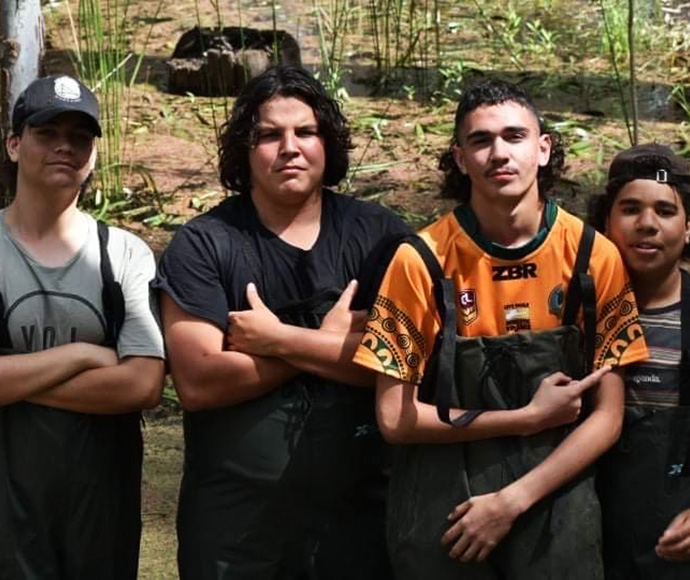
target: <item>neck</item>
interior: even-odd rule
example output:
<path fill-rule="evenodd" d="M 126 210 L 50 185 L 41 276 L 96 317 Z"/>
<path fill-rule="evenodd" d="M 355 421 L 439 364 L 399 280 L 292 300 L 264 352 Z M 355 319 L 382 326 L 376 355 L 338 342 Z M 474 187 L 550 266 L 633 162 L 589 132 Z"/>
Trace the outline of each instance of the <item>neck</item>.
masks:
<path fill-rule="evenodd" d="M 60 267 L 76 254 L 85 241 L 88 233 L 87 221 L 76 208 L 77 194 L 72 195 L 70 200 L 65 196 L 61 197 L 57 195 L 48 199 L 43 196 L 33 196 L 19 189 L 11 205 L 5 210 L 4 221 L 11 234 L 38 263 L 50 267 Z"/>
<path fill-rule="evenodd" d="M 635 297 L 639 308 L 644 309 L 664 307 L 679 302 L 681 294 L 681 274 L 678 264 L 674 264 L 672 269 L 652 275 L 647 274 L 636 276 L 631 272 L 631 277 L 634 289 Z"/>
<path fill-rule="evenodd" d="M 49 196 L 36 194 L 30 190 L 18 187 L 16 196 L 6 211 L 6 222 L 11 229 L 22 237 L 28 237 L 36 239 L 49 236 L 67 237 L 71 227 L 79 214 L 77 208 L 78 192 L 64 193 L 58 192 L 54 195 Z"/>
<path fill-rule="evenodd" d="M 322 194 L 320 189 L 294 204 L 276 204 L 267 200 L 262 195 L 255 195 L 253 191 L 251 196 L 260 221 L 268 229 L 279 237 L 285 242 L 305 250 L 309 250 L 317 240 L 320 230 L 322 206 Z"/>
<path fill-rule="evenodd" d="M 490 198 L 479 195 L 473 195 L 470 199 L 470 205 L 476 216 L 481 228 L 482 234 L 493 242 L 508 247 L 518 247 L 527 243 L 535 237 L 538 232 L 542 219 L 544 204 L 535 189 L 535 193 L 529 193 L 515 200 Z"/>

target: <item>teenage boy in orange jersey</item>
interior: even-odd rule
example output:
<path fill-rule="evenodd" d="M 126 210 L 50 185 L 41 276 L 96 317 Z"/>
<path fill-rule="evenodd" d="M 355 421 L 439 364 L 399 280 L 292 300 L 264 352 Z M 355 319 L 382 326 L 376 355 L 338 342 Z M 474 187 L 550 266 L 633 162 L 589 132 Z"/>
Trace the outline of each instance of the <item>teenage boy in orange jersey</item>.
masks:
<path fill-rule="evenodd" d="M 602 578 L 600 513 L 588 468 L 618 438 L 622 418 L 623 382 L 616 367 L 644 359 L 647 354 L 630 285 L 616 247 L 591 231 L 591 247 L 582 264 L 575 265 L 583 233 L 583 222 L 556 206 L 547 195 L 556 182 L 564 159 L 557 136 L 547 132 L 533 103 L 518 86 L 491 80 L 466 90 L 457 109 L 454 137 L 440 164 L 446 173 L 445 194 L 461 201 L 458 207 L 420 233 L 454 286 L 448 308 L 457 308 L 457 349 L 454 361 L 442 360 L 431 352 L 441 326 L 432 277 L 417 252 L 405 244 L 398 250 L 381 286 L 355 361 L 380 373 L 377 380 L 377 415 L 384 437 L 400 446 L 391 481 L 388 528 L 389 546 L 397 578 Z M 449 364 L 456 368 L 455 407 L 449 411 L 453 427 L 440 419 L 437 409 L 417 398 L 431 360 L 437 369 Z M 591 340 L 584 341 L 589 357 L 582 357 L 579 308 L 567 316 L 572 277 L 585 296 L 583 277 L 593 282 L 594 292 L 589 302 Z M 532 345 L 544 343 L 546 351 L 529 351 Z M 599 369 L 586 376 L 585 367 Z"/>

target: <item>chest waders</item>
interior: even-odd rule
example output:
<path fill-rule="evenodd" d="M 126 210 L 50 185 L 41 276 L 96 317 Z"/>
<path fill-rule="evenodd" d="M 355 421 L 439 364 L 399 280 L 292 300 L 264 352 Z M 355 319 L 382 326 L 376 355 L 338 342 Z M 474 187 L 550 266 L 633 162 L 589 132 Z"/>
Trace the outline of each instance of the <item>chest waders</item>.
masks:
<path fill-rule="evenodd" d="M 353 387 L 304 373 L 262 397 L 223 409 L 185 414 L 185 467 L 178 514 L 179 567 L 182 580 L 387 580 L 392 577 L 385 544 L 384 521 L 386 484 L 386 449 L 376 426 L 373 389 Z M 266 304 L 284 323 L 318 329 L 324 317 L 342 293 L 335 283 L 300 302 Z M 261 263 L 246 234 L 235 231 L 256 281 L 262 280 Z"/>
<path fill-rule="evenodd" d="M 590 472 L 585 474 L 536 505 L 517 519 L 511 530 L 484 563 L 463 564 L 449 558 L 447 549 L 439 541 L 449 526 L 447 516 L 455 506 L 473 496 L 498 491 L 531 470 L 551 454 L 573 427 L 552 428 L 528 437 L 501 437 L 457 444 L 401 445 L 395 449 L 388 508 L 388 543 L 397 580 L 506 579 L 602 579 L 600 513 Z M 517 409 L 529 403 L 543 378 L 559 370 L 578 380 L 593 364 L 596 319 L 594 282 L 587 270 L 595 232 L 587 226 L 582 235 L 573 275 L 567 290 L 561 327 L 492 337 L 468 338 L 457 336 L 456 290 L 453 281 L 445 278 L 437 259 L 420 238 L 405 240 L 419 251 L 434 282 L 434 294 L 442 325 L 418 394 L 420 401 L 436 404 L 440 419 L 461 429 L 485 410 Z M 451 422 L 449 408 L 465 408 L 467 412 Z M 583 313 L 585 336 L 575 324 L 581 306 Z"/>
<path fill-rule="evenodd" d="M 96 415 L 71 412 L 22 402 L 0 407 L 0 580 L 110 580 L 135 579 L 137 574 L 140 530 L 140 496 L 142 449 L 139 413 L 116 415 Z M 114 348 L 124 320 L 125 306 L 121 286 L 115 281 L 107 250 L 108 230 L 104 224 L 98 223 L 103 308 L 106 325 L 105 346 Z M 8 313 L 0 296 L 0 343 L 5 348 L 13 348 L 7 326 Z"/>
<path fill-rule="evenodd" d="M 607 580 L 632 580 L 643 579 L 666 580 L 687 580 L 690 576 L 690 563 L 667 562 L 658 557 L 654 550 L 660 537 L 676 515 L 690 506 L 690 275 L 681 269 L 681 361 L 680 365 L 679 406 L 668 409 L 656 409 L 640 407 L 626 407 L 622 435 L 618 443 L 600 461 L 597 474 L 597 485 L 602 507 L 604 538 L 604 560 Z"/>

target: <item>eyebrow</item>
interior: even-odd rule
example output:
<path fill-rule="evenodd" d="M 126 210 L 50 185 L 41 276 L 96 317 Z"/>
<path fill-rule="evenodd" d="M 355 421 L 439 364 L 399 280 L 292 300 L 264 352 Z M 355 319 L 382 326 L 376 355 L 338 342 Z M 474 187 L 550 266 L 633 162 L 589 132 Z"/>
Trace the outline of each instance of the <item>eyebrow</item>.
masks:
<path fill-rule="evenodd" d="M 479 130 L 473 131 L 466 136 L 465 139 L 470 139 L 480 137 L 484 137 L 489 136 L 493 134 L 514 133 L 523 132 L 528 132 L 529 128 L 526 126 L 507 126 L 502 128 L 499 132 L 493 133 L 489 131 L 483 130 Z"/>
<path fill-rule="evenodd" d="M 643 205 L 641 201 L 635 198 L 623 198 L 618 200 L 618 204 L 626 206 L 636 206 Z M 678 209 L 679 207 L 678 203 L 672 201 L 664 200 L 656 200 L 653 205 L 658 205 L 664 207 Z"/>
<path fill-rule="evenodd" d="M 257 130 L 262 130 L 278 129 L 282 127 L 274 123 L 265 121 L 259 121 L 256 126 Z M 319 127 L 318 122 L 305 122 L 304 124 L 299 124 L 294 128 L 299 129 L 311 128 L 318 129 Z"/>

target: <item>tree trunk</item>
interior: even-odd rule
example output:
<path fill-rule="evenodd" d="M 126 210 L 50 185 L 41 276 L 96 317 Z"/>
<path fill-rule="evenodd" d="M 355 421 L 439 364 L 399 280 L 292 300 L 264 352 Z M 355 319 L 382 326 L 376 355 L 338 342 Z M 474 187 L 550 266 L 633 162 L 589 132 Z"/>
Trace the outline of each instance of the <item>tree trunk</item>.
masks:
<path fill-rule="evenodd" d="M 11 109 L 19 93 L 32 81 L 39 76 L 40 67 L 44 45 L 43 41 L 44 33 L 40 0 L 0 0 L 0 134 L 3 144 L 10 128 Z M 8 163 L 4 146 L 0 148 L 1 153 L 0 184 L 0 205 L 6 205 L 9 196 Z"/>

